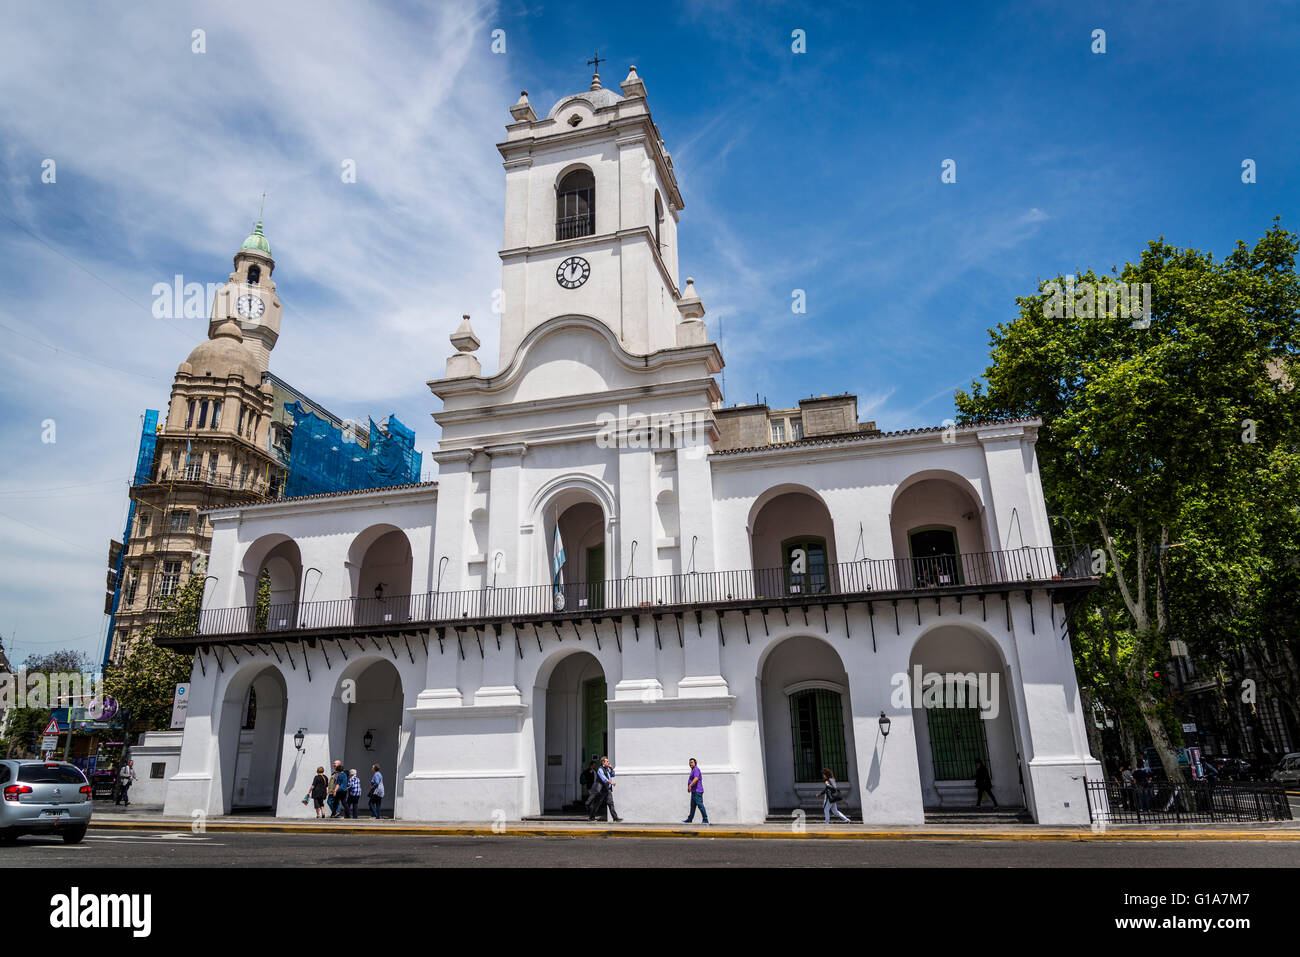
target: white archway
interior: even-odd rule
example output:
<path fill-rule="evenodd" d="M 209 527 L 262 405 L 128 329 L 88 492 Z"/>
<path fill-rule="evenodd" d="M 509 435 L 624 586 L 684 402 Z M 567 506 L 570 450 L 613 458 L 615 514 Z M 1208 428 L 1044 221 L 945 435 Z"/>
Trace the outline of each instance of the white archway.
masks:
<path fill-rule="evenodd" d="M 232 676 L 225 689 L 216 723 L 218 730 L 218 756 L 222 789 L 223 814 L 237 810 L 275 808 L 284 740 L 284 727 L 287 708 L 287 691 L 284 676 L 274 664 L 248 663 Z"/>
<path fill-rule="evenodd" d="M 918 637 L 909 656 L 908 686 L 911 700 L 923 803 L 930 808 L 974 805 L 974 759 L 982 759 L 991 772 L 994 794 L 1001 806 L 1019 807 L 1026 803 L 1016 707 L 1016 689 L 1010 686 L 1009 671 L 996 641 L 970 624 L 934 624 Z M 917 666 L 920 670 L 921 700 L 916 700 Z"/>
<path fill-rule="evenodd" d="M 844 796 L 843 807 L 860 807 L 862 786 L 858 773 L 848 677 L 839 654 L 826 640 L 809 635 L 796 635 L 781 640 L 765 649 L 758 662 L 759 715 L 768 808 L 775 812 L 801 807 L 820 809 L 821 767 L 830 767 Z"/>

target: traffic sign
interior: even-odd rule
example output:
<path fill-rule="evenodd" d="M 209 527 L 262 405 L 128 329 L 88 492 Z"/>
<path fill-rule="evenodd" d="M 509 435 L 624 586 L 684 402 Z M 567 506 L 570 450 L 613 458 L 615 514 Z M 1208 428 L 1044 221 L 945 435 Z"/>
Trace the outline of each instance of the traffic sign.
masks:
<path fill-rule="evenodd" d="M 58 736 L 45 736 L 42 740 L 41 751 L 50 752 L 57 750 L 58 744 Z"/>
<path fill-rule="evenodd" d="M 57 719 L 51 717 L 49 724 L 46 727 L 43 733 L 46 735 L 57 735 L 61 733 L 61 730 Z"/>

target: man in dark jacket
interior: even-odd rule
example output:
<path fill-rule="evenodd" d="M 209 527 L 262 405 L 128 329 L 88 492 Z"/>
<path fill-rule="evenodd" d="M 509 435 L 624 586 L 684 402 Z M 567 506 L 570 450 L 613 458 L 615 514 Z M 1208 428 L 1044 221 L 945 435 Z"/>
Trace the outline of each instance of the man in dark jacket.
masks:
<path fill-rule="evenodd" d="M 991 774 L 980 758 L 976 760 L 976 768 L 974 778 L 977 791 L 977 800 L 976 807 L 981 807 L 983 796 L 987 793 L 995 808 L 999 806 L 991 789 Z"/>

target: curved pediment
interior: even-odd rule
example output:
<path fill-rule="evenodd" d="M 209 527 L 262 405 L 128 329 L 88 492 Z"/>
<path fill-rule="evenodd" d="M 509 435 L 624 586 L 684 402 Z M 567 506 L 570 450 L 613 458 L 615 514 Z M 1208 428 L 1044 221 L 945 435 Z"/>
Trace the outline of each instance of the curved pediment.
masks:
<path fill-rule="evenodd" d="M 677 375 L 665 372 L 669 367 L 687 363 L 701 366 L 690 375 L 708 375 L 722 368 L 715 344 L 663 350 L 643 357 L 626 352 L 608 325 L 588 315 L 569 315 L 552 318 L 531 330 L 521 343 L 507 368 L 488 378 L 471 377 L 430 383 L 435 393 L 444 397 L 465 392 L 491 393 L 503 402 L 525 402 L 633 388 Z"/>

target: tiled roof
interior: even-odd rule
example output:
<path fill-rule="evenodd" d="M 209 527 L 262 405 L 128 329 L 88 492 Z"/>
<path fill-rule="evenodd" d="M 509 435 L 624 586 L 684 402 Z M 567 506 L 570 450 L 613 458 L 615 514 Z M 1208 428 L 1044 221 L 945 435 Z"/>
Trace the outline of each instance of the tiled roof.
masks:
<path fill-rule="evenodd" d="M 431 488 L 437 485 L 436 481 L 423 482 L 349 490 L 278 498 L 245 505 L 230 505 L 198 510 L 202 513 L 228 510 L 232 508 L 258 508 L 274 505 L 332 498 L 339 498 L 377 492 L 388 492 L 426 487 Z"/>
<path fill-rule="evenodd" d="M 941 432 L 950 427 L 942 425 L 885 432 L 876 431 L 868 432 L 857 431 L 836 433 L 805 438 L 800 440 L 740 448 L 717 450 L 713 455 L 729 455 L 765 451 L 777 451 L 794 447 L 806 447 L 845 444 L 855 441 L 877 440 L 893 437 Z M 955 427 L 959 430 L 965 430 L 1009 424 L 1039 422 L 1037 416 L 985 421 L 959 424 Z"/>

